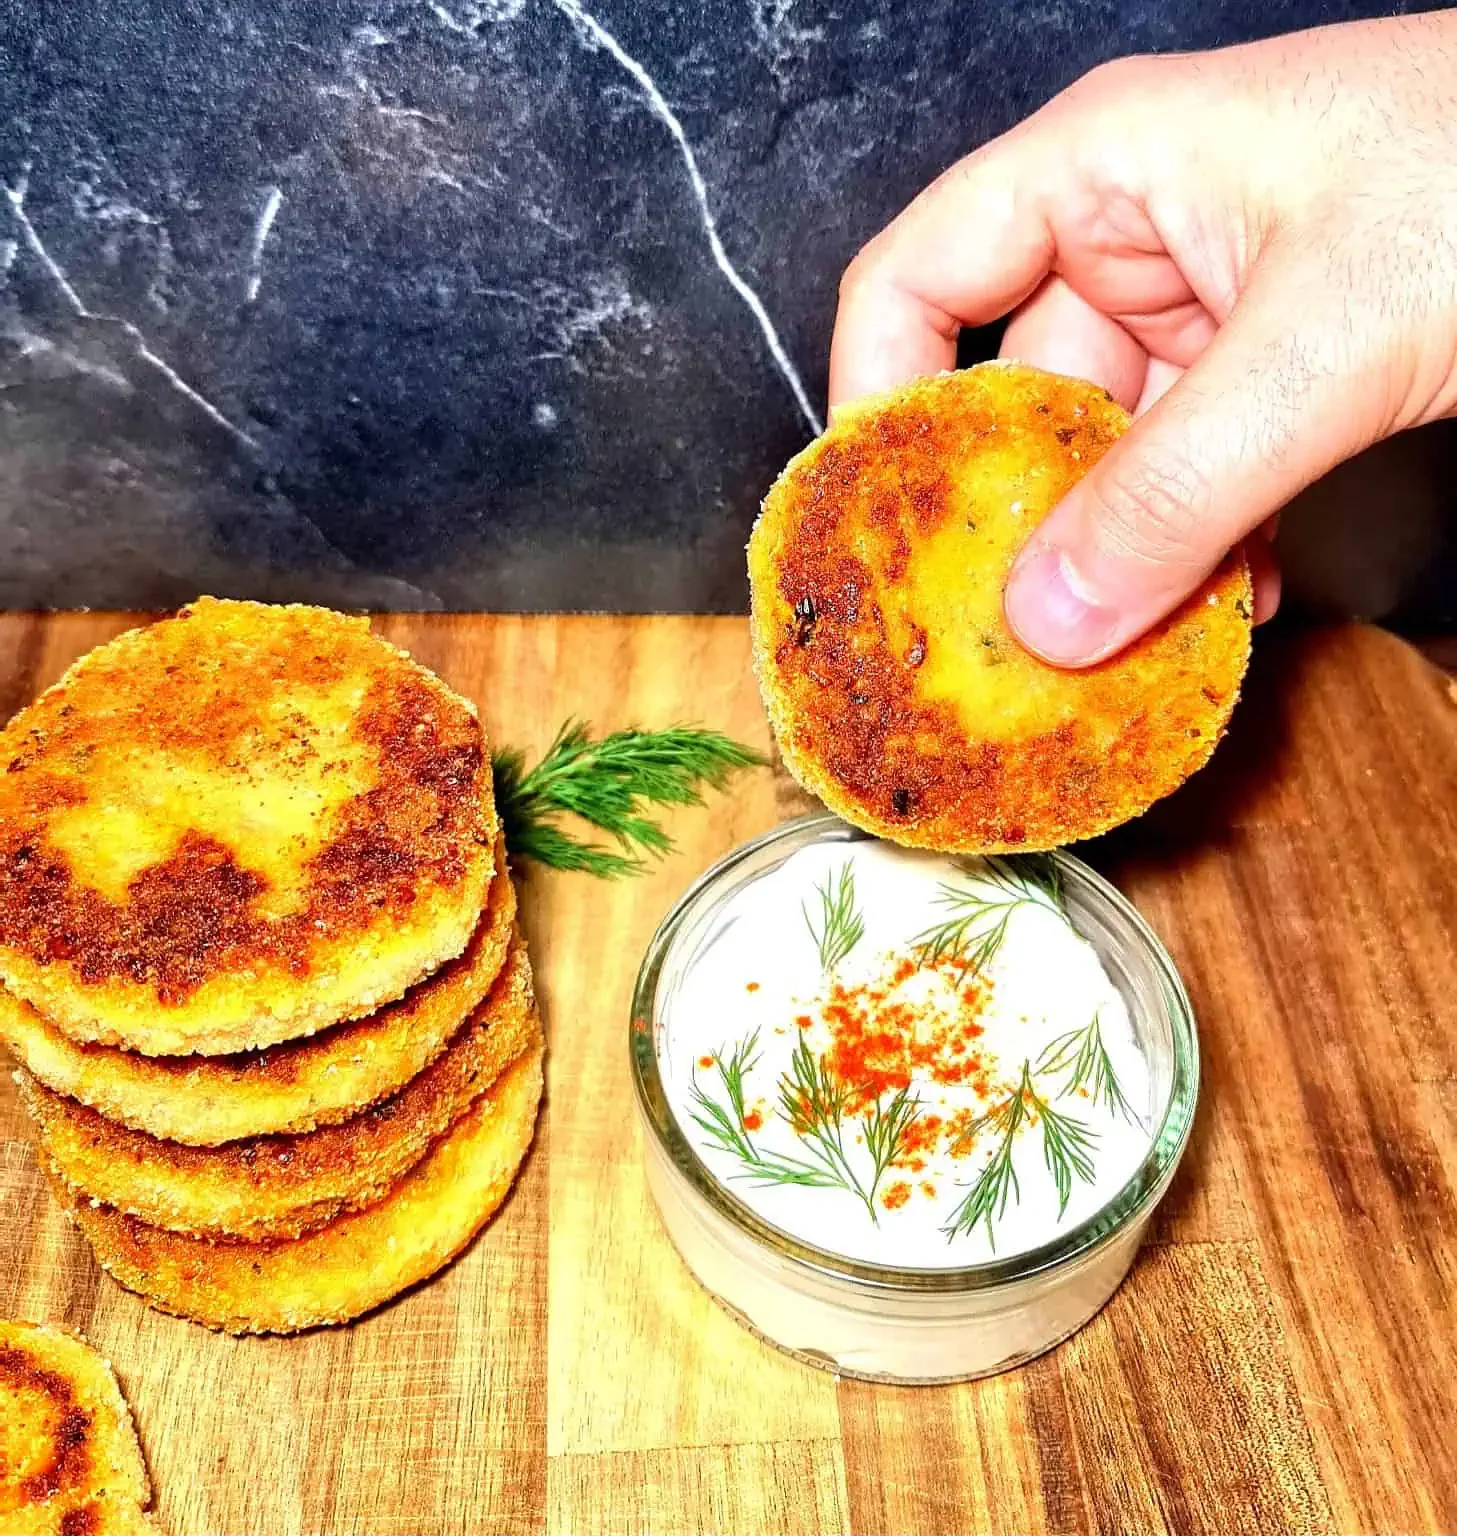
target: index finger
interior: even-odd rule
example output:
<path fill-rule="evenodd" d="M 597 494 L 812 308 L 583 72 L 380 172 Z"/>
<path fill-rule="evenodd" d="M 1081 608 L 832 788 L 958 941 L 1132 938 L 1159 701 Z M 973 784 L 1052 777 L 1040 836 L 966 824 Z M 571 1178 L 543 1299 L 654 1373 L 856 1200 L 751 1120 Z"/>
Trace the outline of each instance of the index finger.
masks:
<path fill-rule="evenodd" d="M 1011 310 L 1031 294 L 1052 269 L 1055 239 L 1045 211 L 1049 199 L 1034 135 L 1024 125 L 949 168 L 858 254 L 843 277 L 831 351 L 829 397 L 831 410 L 849 400 L 954 366 L 957 338 L 963 326 L 988 323 Z"/>

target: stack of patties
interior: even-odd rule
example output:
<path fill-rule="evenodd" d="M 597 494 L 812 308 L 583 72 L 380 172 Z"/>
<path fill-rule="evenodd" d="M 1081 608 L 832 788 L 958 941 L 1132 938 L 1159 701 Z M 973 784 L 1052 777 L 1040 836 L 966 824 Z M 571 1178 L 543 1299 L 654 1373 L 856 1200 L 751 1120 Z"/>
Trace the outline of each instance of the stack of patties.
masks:
<path fill-rule="evenodd" d="M 161 1308 L 231 1332 L 291 1331 L 357 1316 L 440 1268 L 467 1244 L 504 1199 L 532 1137 L 541 1089 L 543 1042 L 493 800 L 489 754 L 474 709 L 411 659 L 371 634 L 367 622 L 318 609 L 205 600 L 92 652 L 0 734 L 0 1032 L 21 1065 L 17 1078 L 57 1188 L 106 1270 Z"/>

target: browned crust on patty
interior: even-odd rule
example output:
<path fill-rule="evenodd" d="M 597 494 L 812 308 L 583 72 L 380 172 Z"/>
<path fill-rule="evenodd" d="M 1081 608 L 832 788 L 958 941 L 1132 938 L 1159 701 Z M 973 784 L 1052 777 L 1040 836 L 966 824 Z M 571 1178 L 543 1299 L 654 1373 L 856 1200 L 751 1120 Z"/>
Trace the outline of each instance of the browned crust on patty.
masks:
<path fill-rule="evenodd" d="M 8 1395 L 31 1391 L 44 1399 L 55 1416 L 55 1426 L 47 1445 L 13 1491 L 18 1503 L 38 1503 L 50 1499 L 63 1490 L 76 1488 L 86 1480 L 92 1471 L 94 1414 L 79 1404 L 73 1382 L 59 1372 L 41 1365 L 33 1353 L 15 1342 L 0 1343 L 0 1390 Z"/>
<path fill-rule="evenodd" d="M 542 1086 L 543 1047 L 539 1040 L 492 1085 L 380 1202 L 361 1211 L 345 1214 L 314 1232 L 284 1241 L 240 1242 L 170 1233 L 58 1189 L 104 1269 L 160 1309 L 233 1333 L 291 1332 L 357 1317 L 439 1270 L 467 1246 L 504 1200 L 531 1143 Z"/>
<path fill-rule="evenodd" d="M 195 1146 L 213 1146 L 243 1138 L 305 1132 L 346 1120 L 400 1088 L 435 1061 L 496 983 L 512 934 L 517 904 L 502 837 L 498 837 L 496 867 L 485 911 L 466 952 L 395 1001 L 363 1019 L 260 1050 L 221 1056 L 146 1057 L 114 1047 L 73 1041 L 21 1001 L 0 990 L 0 1037 L 27 1071 L 53 1092 L 75 1099 L 109 1119 L 151 1136 Z"/>
<path fill-rule="evenodd" d="M 169 619 L 96 649 L 0 733 L 0 977 L 72 1034 L 161 1053 L 234 1049 L 275 1042 L 369 1010 L 462 949 L 489 876 L 495 829 L 488 757 L 475 711 L 430 673 L 369 632 L 368 623 L 324 610 L 202 600 Z M 248 824 L 248 808 L 275 803 L 294 787 L 323 798 L 322 833 L 262 854 Z M 142 862 L 119 892 L 102 890 L 77 847 L 57 844 L 57 828 L 79 822 L 93 825 L 87 846 L 111 857 L 125 851 L 115 840 L 142 835 L 165 851 Z M 226 824 L 192 825 L 199 784 L 233 795 L 237 811 Z M 375 962 L 342 977 L 341 962 L 367 940 Z"/>
<path fill-rule="evenodd" d="M 156 1530 L 142 1510 L 150 1498 L 149 1485 L 129 1411 L 108 1363 L 80 1338 L 55 1326 L 0 1321 L 0 1529 L 73 1536 Z"/>
<path fill-rule="evenodd" d="M 396 1094 L 344 1122 L 303 1134 L 248 1138 L 209 1148 L 180 1145 L 127 1129 L 47 1089 L 23 1072 L 16 1076 L 53 1173 L 77 1191 L 167 1230 L 255 1238 L 299 1236 L 350 1210 L 375 1202 L 527 1046 L 537 1029 L 531 968 L 518 934 L 492 993 L 439 1059 Z"/>
<path fill-rule="evenodd" d="M 852 409 L 790 464 L 767 498 L 749 546 L 755 658 L 764 697 L 786 764 L 801 782 L 844 818 L 896 842 L 950 850 L 990 852 L 1042 849 L 1094 835 L 1140 813 L 1209 759 L 1236 700 L 1249 650 L 1250 588 L 1243 557 L 1234 555 L 1175 614 L 1121 655 L 1083 672 L 1057 672 L 1021 650 L 1001 615 L 1001 590 L 1018 549 L 1039 521 L 1124 431 L 1129 418 L 1102 389 L 1019 365 L 994 364 L 928 379 Z M 1022 702 L 1036 689 L 1037 709 Z"/>

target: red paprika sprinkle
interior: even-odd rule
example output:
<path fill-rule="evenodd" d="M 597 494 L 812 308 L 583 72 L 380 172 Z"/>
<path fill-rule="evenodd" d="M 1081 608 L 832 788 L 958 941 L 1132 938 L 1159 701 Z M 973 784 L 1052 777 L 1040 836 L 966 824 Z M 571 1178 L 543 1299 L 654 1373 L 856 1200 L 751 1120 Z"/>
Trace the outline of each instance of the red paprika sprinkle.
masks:
<path fill-rule="evenodd" d="M 940 1115 L 928 1112 L 915 1119 L 903 1132 L 898 1145 L 899 1156 L 896 1161 L 897 1166 L 911 1167 L 914 1162 L 924 1166 L 923 1154 L 936 1149 L 944 1123 Z"/>
<path fill-rule="evenodd" d="M 832 1039 L 824 1060 L 829 1070 L 854 1095 L 853 1109 L 862 1108 L 885 1094 L 908 1087 L 915 1078 L 949 1086 L 966 1082 L 982 1072 L 982 1062 L 972 1047 L 985 1031 L 978 1017 L 987 1000 L 986 988 L 978 981 L 957 986 L 949 1003 L 943 998 L 929 1000 L 905 984 L 923 974 L 923 968 L 904 956 L 880 977 L 851 987 L 834 980 L 820 1013 Z M 802 1015 L 796 1021 L 803 1030 L 814 1022 Z"/>
<path fill-rule="evenodd" d="M 974 1139 L 974 1129 L 978 1116 L 971 1108 L 966 1107 L 956 1111 L 950 1118 L 946 1126 L 947 1146 L 952 1156 L 963 1157 L 971 1152 Z"/>
<path fill-rule="evenodd" d="M 811 1048 L 819 1071 L 840 1090 L 840 1112 L 858 1119 L 890 1095 L 909 1089 L 919 1096 L 922 1108 L 902 1133 L 891 1164 L 912 1174 L 924 1173 L 931 1157 L 944 1148 L 961 1157 L 970 1151 L 978 1108 L 962 1108 L 949 1120 L 929 1107 L 936 1099 L 933 1085 L 970 1087 L 983 1101 L 990 1096 L 994 1062 L 979 1049 L 992 986 L 984 977 L 963 975 L 959 963 L 951 958 L 929 964 L 903 954 L 889 956 L 880 974 L 850 985 L 832 976 L 813 1005 L 815 1012 L 792 1016 L 798 1031 L 815 1031 Z M 791 1128 L 805 1135 L 812 1117 L 806 1105 L 797 1118 L 791 1110 Z"/>

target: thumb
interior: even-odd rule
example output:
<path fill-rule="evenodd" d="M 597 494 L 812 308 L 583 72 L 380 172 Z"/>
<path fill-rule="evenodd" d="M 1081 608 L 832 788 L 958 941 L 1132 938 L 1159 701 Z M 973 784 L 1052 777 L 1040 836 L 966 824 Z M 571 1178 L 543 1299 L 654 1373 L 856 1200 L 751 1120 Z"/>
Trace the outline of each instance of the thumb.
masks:
<path fill-rule="evenodd" d="M 1330 289 L 1295 268 L 1259 274 L 1203 354 L 1044 520 L 1016 560 L 1005 594 L 1005 617 L 1022 644 L 1056 666 L 1079 667 L 1101 661 L 1133 641 L 1190 596 L 1234 546 L 1306 485 L 1377 438 L 1390 393 L 1375 352 L 1364 362 L 1339 298 L 1308 300 Z"/>

